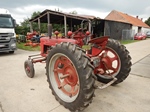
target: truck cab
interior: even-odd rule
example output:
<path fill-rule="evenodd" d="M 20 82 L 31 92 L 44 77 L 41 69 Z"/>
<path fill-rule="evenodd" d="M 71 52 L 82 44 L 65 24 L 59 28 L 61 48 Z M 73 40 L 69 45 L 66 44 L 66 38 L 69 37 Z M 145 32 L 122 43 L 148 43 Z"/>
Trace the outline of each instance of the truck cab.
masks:
<path fill-rule="evenodd" d="M 7 9 L 1 9 L 0 7 L 0 52 L 5 52 L 14 53 L 14 52 L 16 49 L 16 40 L 15 25 L 15 21 L 12 17 L 10 13 Z"/>

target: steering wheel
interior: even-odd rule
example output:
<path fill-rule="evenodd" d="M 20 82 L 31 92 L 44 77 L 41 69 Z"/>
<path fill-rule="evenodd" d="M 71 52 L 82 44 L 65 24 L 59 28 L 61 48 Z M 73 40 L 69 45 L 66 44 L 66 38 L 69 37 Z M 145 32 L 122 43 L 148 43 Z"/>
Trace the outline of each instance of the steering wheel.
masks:
<path fill-rule="evenodd" d="M 85 36 L 85 32 L 83 31 L 86 31 L 81 28 L 80 28 L 74 32 L 73 33 L 71 37 L 72 38 L 79 38 Z"/>

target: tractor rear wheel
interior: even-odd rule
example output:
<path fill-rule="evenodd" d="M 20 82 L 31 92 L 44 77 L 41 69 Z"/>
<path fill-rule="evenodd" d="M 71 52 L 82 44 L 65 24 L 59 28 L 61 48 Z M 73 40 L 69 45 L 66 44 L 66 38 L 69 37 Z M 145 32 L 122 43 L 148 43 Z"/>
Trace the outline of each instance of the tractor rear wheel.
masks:
<path fill-rule="evenodd" d="M 113 78 L 114 77 L 118 78 L 117 79 L 117 81 L 116 81 L 111 85 L 115 85 L 122 82 L 123 81 L 127 78 L 130 72 L 132 63 L 131 62 L 131 58 L 129 54 L 129 52 L 124 45 L 122 45 L 117 41 L 113 39 L 109 39 L 106 47 L 103 52 L 104 53 L 106 54 L 102 57 L 101 61 L 101 65 L 103 65 L 102 69 L 103 68 L 105 72 L 105 74 L 97 74 L 97 77 L 98 81 L 105 83 L 106 83 L 110 82 Z"/>
<path fill-rule="evenodd" d="M 47 75 L 49 86 L 52 91 L 52 93 L 55 97 L 58 102 L 66 108 L 70 110 L 71 111 L 79 111 L 85 109 L 92 101 L 94 94 L 95 89 L 94 86 L 95 81 L 93 73 L 93 67 L 90 63 L 90 60 L 88 59 L 83 51 L 75 45 L 70 43 L 64 43 L 58 44 L 50 51 L 47 57 L 46 66 Z"/>

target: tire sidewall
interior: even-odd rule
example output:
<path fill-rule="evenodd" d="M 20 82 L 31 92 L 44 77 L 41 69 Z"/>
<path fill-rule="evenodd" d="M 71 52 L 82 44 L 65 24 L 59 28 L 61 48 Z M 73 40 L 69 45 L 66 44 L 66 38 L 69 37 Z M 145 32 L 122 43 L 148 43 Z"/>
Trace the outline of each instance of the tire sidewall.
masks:
<path fill-rule="evenodd" d="M 107 44 L 106 47 L 107 48 L 113 50 L 117 55 L 120 61 L 119 60 L 120 66 L 120 68 L 118 72 L 115 76 L 118 80 L 117 80 L 114 84 L 117 82 L 118 84 L 118 82 L 122 82 L 129 74 L 130 73 L 127 73 L 126 69 L 130 69 L 131 65 L 130 67 L 130 64 L 126 64 L 129 63 L 130 60 L 128 58 L 128 53 L 125 53 L 128 51 L 124 49 L 126 48 L 117 41 L 112 39 L 109 39 Z M 98 75 L 97 74 L 98 81 L 105 83 L 111 82 L 110 81 L 114 78 L 106 79 L 108 78 L 103 78 Z"/>
<path fill-rule="evenodd" d="M 24 62 L 24 67 L 26 74 L 29 78 L 33 78 L 35 73 L 33 63 L 31 61 L 27 60 Z M 30 72 L 29 74 L 26 70 L 26 65 L 30 68 Z"/>
<path fill-rule="evenodd" d="M 83 97 L 84 97 L 82 93 L 82 89 L 84 85 L 84 80 L 81 80 L 84 78 L 84 73 L 83 68 L 82 64 L 83 66 L 83 62 L 78 61 L 77 57 L 70 52 L 66 49 L 64 49 L 60 47 L 56 48 L 54 51 L 53 49 L 49 52 L 49 56 L 47 58 L 47 62 L 50 62 L 50 60 L 53 56 L 54 55 L 58 53 L 60 53 L 64 54 L 67 58 L 71 60 L 73 64 L 76 69 L 78 75 L 79 83 L 80 83 L 79 92 L 77 98 L 72 102 L 71 103 L 65 102 L 62 100 L 61 99 L 57 94 L 51 85 L 53 84 L 50 84 L 51 88 L 52 89 L 53 89 L 54 94 L 58 96 L 55 97 L 58 97 L 59 102 L 63 105 L 70 106 L 75 106 L 76 104 L 76 107 L 79 103 L 80 100 L 81 102 Z M 51 83 L 49 75 L 49 70 L 48 72 L 47 70 L 48 75 L 48 79 L 50 83 Z M 47 67 L 49 67 L 49 63 L 47 63 Z M 48 70 L 48 68 L 46 69 Z M 82 81 L 82 84 L 81 82 Z"/>

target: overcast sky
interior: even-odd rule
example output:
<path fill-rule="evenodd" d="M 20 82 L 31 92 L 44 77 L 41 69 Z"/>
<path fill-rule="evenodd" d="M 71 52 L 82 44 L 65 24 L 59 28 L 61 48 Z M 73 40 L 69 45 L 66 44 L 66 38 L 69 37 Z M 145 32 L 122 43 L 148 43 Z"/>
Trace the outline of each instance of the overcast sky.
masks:
<path fill-rule="evenodd" d="M 150 18 L 150 0 L 0 0 L 0 8 L 5 8 L 9 10 L 12 14 L 12 16 L 16 19 L 17 23 L 19 23 L 25 19 L 23 18 L 31 17 L 31 14 L 35 11 L 44 11 L 45 9 L 49 9 L 54 10 L 59 8 L 62 12 L 68 12 L 77 11 L 78 14 L 92 15 L 97 17 L 104 18 L 113 10 L 116 10 L 125 13 L 132 16 L 139 16 L 139 18 L 143 18 L 143 20 L 146 20 L 149 16 Z"/>

